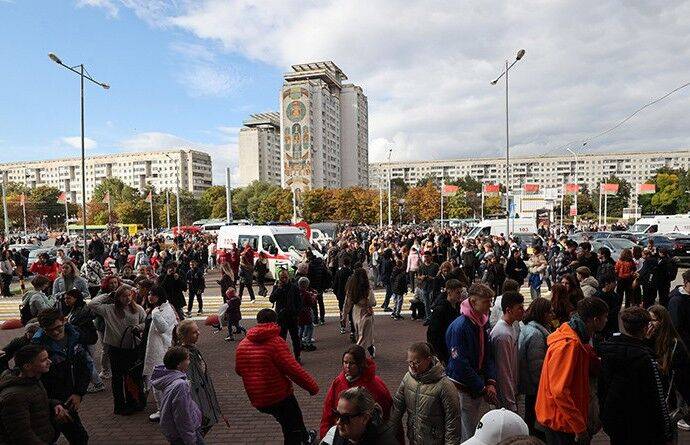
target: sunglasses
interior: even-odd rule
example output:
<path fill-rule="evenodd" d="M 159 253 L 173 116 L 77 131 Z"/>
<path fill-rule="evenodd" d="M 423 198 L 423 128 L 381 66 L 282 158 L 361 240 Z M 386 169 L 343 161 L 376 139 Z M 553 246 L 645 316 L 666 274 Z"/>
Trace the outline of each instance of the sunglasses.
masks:
<path fill-rule="evenodd" d="M 341 413 L 335 409 L 332 409 L 332 414 L 336 421 L 336 422 L 339 421 L 343 424 L 349 424 L 351 420 L 362 415 L 363 414 L 362 412 L 354 414 L 348 413 L 344 413 L 346 414 Z"/>

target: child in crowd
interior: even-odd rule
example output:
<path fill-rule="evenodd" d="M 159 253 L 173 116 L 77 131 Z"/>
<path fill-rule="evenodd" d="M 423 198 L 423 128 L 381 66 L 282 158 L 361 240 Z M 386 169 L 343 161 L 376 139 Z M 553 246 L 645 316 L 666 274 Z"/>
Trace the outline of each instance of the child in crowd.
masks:
<path fill-rule="evenodd" d="M 302 349 L 306 351 L 312 351 L 316 349 L 313 339 L 314 326 L 313 321 L 313 315 L 317 300 L 317 296 L 316 291 L 310 288 L 310 280 L 306 277 L 301 277 L 298 281 L 298 286 L 302 300 L 302 307 L 300 310 L 298 317 L 299 335 L 302 341 Z"/>
<path fill-rule="evenodd" d="M 228 337 L 225 338 L 226 341 L 235 341 L 234 334 L 246 333 L 246 329 L 241 326 L 240 322 L 242 318 L 240 306 L 241 306 L 241 300 L 234 287 L 230 287 L 226 292 L 226 302 L 228 306 L 223 317 L 227 320 L 228 330 Z"/>

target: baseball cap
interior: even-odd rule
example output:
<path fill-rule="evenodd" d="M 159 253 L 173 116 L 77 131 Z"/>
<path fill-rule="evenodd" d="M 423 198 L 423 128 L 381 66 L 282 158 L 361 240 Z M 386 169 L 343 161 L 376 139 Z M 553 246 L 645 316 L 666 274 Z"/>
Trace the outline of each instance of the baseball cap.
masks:
<path fill-rule="evenodd" d="M 464 445 L 496 445 L 502 441 L 509 438 L 521 435 L 528 435 L 529 431 L 528 426 L 519 415 L 504 408 L 490 411 L 483 415 L 478 424 L 474 436 L 462 443 Z"/>

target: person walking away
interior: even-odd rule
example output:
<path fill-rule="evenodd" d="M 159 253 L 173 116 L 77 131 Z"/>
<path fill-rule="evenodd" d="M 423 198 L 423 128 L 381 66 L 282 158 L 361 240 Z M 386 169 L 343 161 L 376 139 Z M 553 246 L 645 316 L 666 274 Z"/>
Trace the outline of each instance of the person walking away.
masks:
<path fill-rule="evenodd" d="M 635 304 L 632 284 L 637 274 L 636 271 L 636 267 L 632 257 L 632 253 L 630 249 L 623 249 L 619 259 L 615 264 L 615 269 L 618 282 L 617 287 L 617 292 L 622 299 L 624 296 L 625 308 Z"/>
<path fill-rule="evenodd" d="M 310 287 L 310 280 L 306 277 L 301 277 L 298 281 L 298 286 L 302 304 L 298 317 L 299 336 L 301 339 L 301 350 L 312 351 L 316 350 L 313 340 L 314 326 L 314 316 L 317 303 L 317 294 L 315 290 Z"/>
<path fill-rule="evenodd" d="M 642 300 L 643 308 L 647 309 L 656 303 L 657 291 L 655 280 L 655 276 L 658 265 L 658 259 L 647 249 L 643 249 L 642 254 L 642 266 L 638 271 L 638 283 L 642 291 Z"/>
<path fill-rule="evenodd" d="M 392 285 L 391 280 L 394 264 L 393 253 L 391 249 L 385 249 L 380 260 L 379 269 L 379 278 L 382 284 L 385 288 L 385 296 L 381 308 L 386 312 L 391 312 L 394 310 L 389 307 L 389 302 L 392 295 Z"/>
<path fill-rule="evenodd" d="M 67 424 L 71 419 L 68 410 L 64 405 L 54 400 L 49 399 L 45 388 L 41 382 L 41 376 L 49 371 L 51 364 L 48 352 L 41 345 L 25 345 L 15 353 L 15 369 L 4 372 L 0 377 L 0 442 L 10 444 L 52 444 L 58 439 L 59 433 L 55 429 L 52 423 Z"/>
<path fill-rule="evenodd" d="M 395 320 L 401 320 L 405 318 L 401 314 L 404 296 L 407 292 L 407 279 L 408 275 L 403 265 L 402 260 L 395 260 L 395 266 L 393 269 L 391 277 L 391 289 L 394 302 L 394 306 L 391 318 Z"/>
<path fill-rule="evenodd" d="M 445 336 L 447 329 L 450 325 L 460 314 L 460 304 L 467 296 L 467 284 L 455 279 L 449 279 L 445 285 L 445 299 L 440 300 L 433 312 L 431 320 L 427 330 L 427 341 L 432 347 L 434 353 L 444 367 L 447 364 L 449 356 Z"/>
<path fill-rule="evenodd" d="M 10 286 L 12 279 L 15 267 L 10 255 L 10 251 L 5 250 L 0 253 L 0 268 L 1 292 L 0 292 L 3 297 L 9 297 L 12 295 L 10 290 Z"/>
<path fill-rule="evenodd" d="M 589 268 L 585 266 L 581 266 L 576 269 L 576 278 L 579 283 L 581 289 L 584 297 L 591 297 L 595 295 L 598 290 L 600 286 L 596 279 L 592 276 Z"/>
<path fill-rule="evenodd" d="M 529 272 L 528 278 L 528 282 L 530 290 L 531 299 L 533 300 L 541 296 L 541 285 L 544 279 L 548 265 L 546 258 L 542 252 L 542 248 L 538 245 L 532 246 L 533 252 L 526 264 Z"/>
<path fill-rule="evenodd" d="M 512 249 L 510 256 L 507 261 L 505 269 L 506 277 L 513 279 L 518 282 L 521 287 L 524 283 L 526 278 L 529 272 L 526 264 L 522 258 L 522 253 L 520 249 L 516 247 Z"/>
<path fill-rule="evenodd" d="M 621 317 L 623 332 L 600 344 L 598 348 L 602 364 L 598 382 L 598 397 L 600 405 L 600 418 L 604 429 L 611 441 L 611 445 L 639 445 L 670 444 L 672 440 L 672 427 L 659 370 L 651 350 L 645 346 L 644 339 L 651 317 L 645 309 L 634 306 L 622 310 Z"/>
<path fill-rule="evenodd" d="M 40 312 L 45 309 L 52 309 L 57 307 L 57 302 L 53 296 L 48 296 L 44 293 L 50 284 L 50 280 L 46 277 L 42 275 L 35 275 L 31 282 L 33 290 L 27 291 L 22 298 L 22 307 L 20 310 L 21 321 L 25 325 L 37 317 Z"/>
<path fill-rule="evenodd" d="M 198 305 L 197 315 L 202 314 L 203 312 L 203 293 L 205 289 L 205 280 L 204 271 L 198 260 L 192 259 L 190 262 L 190 268 L 187 272 L 186 279 L 189 292 L 189 297 L 187 309 L 187 317 L 191 316 L 194 300 L 196 298 Z"/>
<path fill-rule="evenodd" d="M 306 257 L 308 264 L 307 276 L 309 279 L 311 288 L 316 291 L 316 295 L 318 307 L 318 313 L 314 309 L 314 324 L 318 323 L 321 325 L 325 325 L 325 308 L 323 298 L 324 291 L 331 286 L 331 282 L 332 278 L 330 273 L 327 268 L 325 263 L 322 258 L 315 256 L 312 250 L 306 250 Z"/>
<path fill-rule="evenodd" d="M 589 372 L 593 354 L 586 347 L 594 334 L 602 330 L 606 325 L 609 309 L 605 302 L 595 297 L 589 297 L 578 302 L 577 312 L 572 316 L 570 321 L 561 325 L 556 331 L 547 338 L 548 347 L 541 374 L 535 407 L 537 422 L 544 427 L 547 445 L 556 445 L 582 443 L 588 443 L 589 435 L 587 428 L 590 396 Z"/>
<path fill-rule="evenodd" d="M 648 309 L 650 316 L 650 324 L 646 334 L 647 344 L 655 353 L 664 386 L 664 391 L 669 409 L 672 410 L 672 423 L 676 422 L 678 429 L 685 431 L 690 431 L 690 412 L 688 412 L 688 401 L 690 401 L 690 358 L 687 347 L 683 342 L 673 325 L 670 315 L 667 309 L 660 305 L 654 305 Z"/>
<path fill-rule="evenodd" d="M 212 240 L 207 246 L 208 266 L 209 270 L 214 270 L 216 266 L 216 259 L 217 249 L 215 241 Z"/>
<path fill-rule="evenodd" d="M 105 323 L 105 330 L 103 343 L 108 345 L 112 371 L 111 386 L 114 405 L 114 414 L 119 415 L 130 415 L 144 408 L 143 387 L 141 369 L 135 366 L 137 361 L 139 341 L 137 336 L 144 330 L 146 314 L 143 308 L 133 301 L 135 290 L 127 285 L 121 285 L 115 292 L 99 296 L 91 300 L 87 305 L 95 314 L 101 316 Z M 131 382 L 140 390 L 136 393 L 125 386 L 125 381 Z"/>
<path fill-rule="evenodd" d="M 220 286 L 221 295 L 225 297 L 230 287 L 235 288 L 235 280 L 233 272 L 231 267 L 228 262 L 223 262 L 220 267 L 221 273 L 221 279 L 215 282 Z"/>
<path fill-rule="evenodd" d="M 677 278 L 678 266 L 675 260 L 670 255 L 668 249 L 664 247 L 658 249 L 659 256 L 659 260 L 655 276 L 659 298 L 659 304 L 665 307 L 669 307 L 670 294 L 671 283 Z"/>
<path fill-rule="evenodd" d="M 253 287 L 254 259 L 254 251 L 247 240 L 239 258 L 240 259 L 239 266 L 239 277 L 240 281 L 239 290 L 239 297 L 242 298 L 244 288 L 246 287 L 251 301 L 255 301 L 255 297 Z"/>
<path fill-rule="evenodd" d="M 343 265 L 337 269 L 333 277 L 333 291 L 338 301 L 339 310 L 341 320 L 343 317 L 343 310 L 346 294 L 345 290 L 346 288 L 346 284 L 352 273 L 350 257 L 345 257 L 343 260 Z M 345 328 L 342 323 L 340 326 L 340 334 L 345 334 Z M 353 322 L 350 327 L 354 330 Z"/>
<path fill-rule="evenodd" d="M 173 331 L 178 322 L 176 313 L 173 307 L 169 303 L 162 287 L 156 286 L 151 291 L 148 296 L 148 304 L 146 322 L 146 327 L 144 331 L 146 343 L 143 372 L 144 387 L 147 391 L 153 388 L 152 379 L 153 372 L 155 367 L 162 364 L 165 353 L 172 346 L 173 336 Z M 149 416 L 149 420 L 156 421 L 160 419 L 161 397 L 161 393 L 154 388 L 153 393 L 154 399 L 158 410 Z"/>
<path fill-rule="evenodd" d="M 163 357 L 164 364 L 156 365 L 151 376 L 153 387 L 161 394 L 160 421 L 160 426 L 164 435 L 171 445 L 203 445 L 204 443 L 201 431 L 202 414 L 199 408 L 192 398 L 190 385 L 186 374 L 190 364 L 190 358 L 189 353 L 185 348 L 177 346 L 168 350 Z"/>
<path fill-rule="evenodd" d="M 269 301 L 275 305 L 275 309 L 278 318 L 277 321 L 280 327 L 280 336 L 286 340 L 289 332 L 295 357 L 299 361 L 301 349 L 301 341 L 297 321 L 298 315 L 302 307 L 302 302 L 299 289 L 290 278 L 287 269 L 281 269 L 279 273 L 279 281 L 273 288 Z"/>
<path fill-rule="evenodd" d="M 438 275 L 439 265 L 432 261 L 432 255 L 431 251 L 425 251 L 423 255 L 423 260 L 417 272 L 418 285 L 421 289 L 422 302 L 424 303 L 425 315 L 424 325 L 426 326 L 430 323 L 432 310 L 431 306 L 433 301 L 434 281 L 435 277 Z"/>
<path fill-rule="evenodd" d="M 200 409 L 202 414 L 201 431 L 202 436 L 206 435 L 218 421 L 222 418 L 227 426 L 227 421 L 221 411 L 214 385 L 207 364 L 201 352 L 196 345 L 199 339 L 200 331 L 195 321 L 187 319 L 179 322 L 177 330 L 180 345 L 188 351 L 190 359 L 190 365 L 187 371 L 187 377 L 191 387 L 192 398 L 196 403 Z"/>
<path fill-rule="evenodd" d="M 553 316 L 550 300 L 540 297 L 533 300 L 528 308 L 523 321 L 524 325 L 520 331 L 518 343 L 518 357 L 519 363 L 518 388 L 519 394 L 524 394 L 525 410 L 525 421 L 529 429 L 530 435 L 535 436 L 545 441 L 545 433 L 536 427 L 536 418 L 535 409 L 536 397 L 542 371 L 542 367 L 547 350 L 547 339 L 550 333 L 550 328 Z"/>
<path fill-rule="evenodd" d="M 241 298 L 237 294 L 234 287 L 229 287 L 225 296 L 226 300 L 228 306 L 226 310 L 225 317 L 227 321 L 228 331 L 228 335 L 225 339 L 225 341 L 235 341 L 234 335 L 244 333 L 246 334 L 247 330 L 239 324 L 242 318 L 241 309 Z"/>
<path fill-rule="evenodd" d="M 177 271 L 178 265 L 176 261 L 170 261 L 164 268 L 163 273 L 159 276 L 158 281 L 159 286 L 163 287 L 169 302 L 177 312 L 179 319 L 184 319 L 184 311 L 185 301 L 184 292 L 187 288 L 186 275 L 184 278 L 179 275 Z"/>
<path fill-rule="evenodd" d="M 499 260 L 499 258 L 492 251 L 483 256 L 486 263 L 486 267 L 482 277 L 482 281 L 491 288 L 495 295 L 498 295 L 501 291 L 506 277 L 504 267 Z"/>
<path fill-rule="evenodd" d="M 350 388 L 358 386 L 366 388 L 371 394 L 377 404 L 382 408 L 382 420 L 388 420 L 392 405 L 392 398 L 387 386 L 380 377 L 376 375 L 377 365 L 371 358 L 366 358 L 366 351 L 360 345 L 352 345 L 342 354 L 342 370 L 331 384 L 324 400 L 319 433 L 320 437 L 324 437 L 332 426 L 336 424 L 336 418 L 333 411 L 337 409 L 339 394 Z"/>
<path fill-rule="evenodd" d="M 235 372 L 242 378 L 243 384 L 252 405 L 261 412 L 273 416 L 281 426 L 285 445 L 312 444 L 316 436 L 315 430 L 307 431 L 299 404 L 294 394 L 292 382 L 307 390 L 312 397 L 319 392 L 318 383 L 293 357 L 285 341 L 280 335 L 281 327 L 277 324 L 278 316 L 272 309 L 261 309 L 257 315 L 257 325 L 249 330 L 246 338 L 241 341 L 237 347 L 235 361 Z"/>
<path fill-rule="evenodd" d="M 609 308 L 609 314 L 605 328 L 601 332 L 603 339 L 609 339 L 614 333 L 619 332 L 619 315 L 622 305 L 622 297 L 615 291 L 617 284 L 617 278 L 613 275 L 605 275 L 601 284 L 601 289 L 595 293 L 595 297 L 599 298 L 605 302 Z"/>
<path fill-rule="evenodd" d="M 407 265 L 406 270 L 408 274 L 408 279 L 410 286 L 410 291 L 414 293 L 416 289 L 416 277 L 419 266 L 420 260 L 420 256 L 416 247 L 412 247 L 408 255 L 407 260 Z"/>
<path fill-rule="evenodd" d="M 520 330 L 519 322 L 524 318 L 524 298 L 519 292 L 508 292 L 503 295 L 501 306 L 503 310 L 503 316 L 492 329 L 490 336 L 492 350 L 496 368 L 496 375 L 498 403 L 499 407 L 508 409 L 517 413 L 518 389 L 518 375 L 519 371 L 518 360 L 518 342 Z"/>
<path fill-rule="evenodd" d="M 443 366 L 433 355 L 429 343 L 414 343 L 408 348 L 407 355 L 408 371 L 403 378 L 393 398 L 393 408 L 388 423 L 391 428 L 399 428 L 403 415 L 407 414 L 407 437 L 409 445 L 460 445 L 460 409 L 459 400 L 455 386 L 445 374 Z"/>
<path fill-rule="evenodd" d="M 461 303 L 461 315 L 450 324 L 446 333 L 446 342 L 449 352 L 448 365 L 446 371 L 447 375 L 455 384 L 460 394 L 461 416 L 461 432 L 463 441 L 469 439 L 474 433 L 478 421 L 483 399 L 496 406 L 497 402 L 495 364 L 489 340 L 488 314 L 494 293 L 488 286 L 480 283 L 475 283 L 468 290 L 469 297 Z"/>
<path fill-rule="evenodd" d="M 59 429 L 70 444 L 84 444 L 88 443 L 89 436 L 81 421 L 79 414 L 82 400 L 87 391 L 90 380 L 87 355 L 83 347 L 79 342 L 79 333 L 76 328 L 66 323 L 61 313 L 56 309 L 47 309 L 40 313 L 38 319 L 40 327 L 32 339 L 32 343 L 40 346 L 48 352 L 51 365 L 47 371 L 41 374 L 41 383 L 46 390 L 50 399 L 56 400 L 66 408 L 72 421 L 60 424 Z"/>
<path fill-rule="evenodd" d="M 345 314 L 349 314 L 352 310 L 352 320 L 354 323 L 357 334 L 357 344 L 367 350 L 373 359 L 375 357 L 374 334 L 374 321 L 373 310 L 376 304 L 374 293 L 367 273 L 364 268 L 360 267 L 354 270 L 352 277 L 348 281 L 346 288 L 346 297 L 341 325 L 346 325 L 347 321 Z"/>
<path fill-rule="evenodd" d="M 267 296 L 268 291 L 265 285 L 266 280 L 270 273 L 269 270 L 269 264 L 266 252 L 262 251 L 258 253 L 258 258 L 255 265 L 255 270 L 257 278 L 257 283 L 259 287 L 258 294 L 263 297 Z"/>
<path fill-rule="evenodd" d="M 94 315 L 86 306 L 86 304 L 80 291 L 75 288 L 65 293 L 64 300 L 63 315 L 68 323 L 76 328 L 79 332 L 79 343 L 82 344 L 87 354 L 87 361 L 91 377 L 89 386 L 86 392 L 93 393 L 103 391 L 105 387 L 95 365 L 96 349 L 95 345 L 98 340 L 97 330 L 93 321 Z"/>
<path fill-rule="evenodd" d="M 363 387 L 353 387 L 340 394 L 336 408 L 333 413 L 337 423 L 327 433 L 320 444 L 325 445 L 347 445 L 351 444 L 366 445 L 395 445 L 399 443 L 395 436 L 394 430 L 382 420 L 381 409 L 367 389 Z"/>

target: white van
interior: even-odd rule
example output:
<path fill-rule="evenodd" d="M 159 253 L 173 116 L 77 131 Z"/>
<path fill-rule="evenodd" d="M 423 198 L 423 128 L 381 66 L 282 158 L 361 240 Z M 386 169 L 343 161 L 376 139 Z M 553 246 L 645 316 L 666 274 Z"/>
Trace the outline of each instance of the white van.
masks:
<path fill-rule="evenodd" d="M 217 242 L 217 249 L 230 249 L 233 243 L 241 250 L 247 241 L 255 251 L 255 258 L 258 257 L 258 251 L 265 251 L 269 260 L 269 269 L 275 278 L 276 269 L 282 267 L 289 268 L 297 264 L 301 259 L 304 252 L 309 248 L 317 256 L 321 256 L 319 252 L 312 249 L 303 231 L 296 227 L 283 225 L 270 226 L 266 225 L 223 225 L 219 230 Z"/>
<path fill-rule="evenodd" d="M 657 233 L 677 233 L 690 234 L 690 214 L 679 214 L 675 215 L 657 215 L 640 218 L 634 225 L 629 228 L 629 232 L 639 236 L 646 234 Z"/>
<path fill-rule="evenodd" d="M 505 234 L 506 230 L 506 218 L 502 219 L 484 220 L 477 223 L 468 234 L 467 238 L 473 239 L 478 237 Z M 536 220 L 532 218 L 515 218 L 510 220 L 511 233 L 537 234 Z"/>

